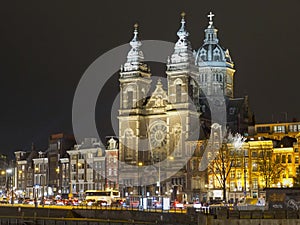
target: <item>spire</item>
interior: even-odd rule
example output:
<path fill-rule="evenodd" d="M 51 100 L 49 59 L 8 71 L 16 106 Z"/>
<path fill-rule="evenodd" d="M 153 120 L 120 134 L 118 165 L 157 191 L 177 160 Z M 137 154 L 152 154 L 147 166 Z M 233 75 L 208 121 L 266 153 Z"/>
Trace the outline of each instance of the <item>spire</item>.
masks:
<path fill-rule="evenodd" d="M 177 33 L 177 34 L 180 39 L 184 39 L 189 36 L 189 34 L 186 30 L 185 25 L 186 21 L 185 23 L 185 14 L 186 16 L 185 12 L 182 12 L 181 15 L 182 19 L 181 20 L 181 26 Z"/>
<path fill-rule="evenodd" d="M 127 60 L 123 67 L 121 67 L 121 72 L 124 71 L 124 72 L 129 71 L 135 71 L 139 69 L 139 64 L 140 66 L 144 59 L 143 53 L 140 48 L 142 45 L 141 41 L 138 38 L 138 25 L 137 22 L 134 26 L 133 38 L 132 39 L 130 42 L 131 49 L 130 50 L 128 53 L 127 58 Z"/>
<path fill-rule="evenodd" d="M 205 38 L 204 43 L 207 44 L 218 44 L 217 31 L 213 25 L 213 17 L 215 16 L 211 11 L 207 16 L 209 19 L 209 24 L 206 30 L 205 31 Z"/>
<path fill-rule="evenodd" d="M 171 56 L 169 61 L 168 59 L 168 64 L 175 64 L 179 63 L 188 62 L 192 57 L 192 49 L 190 41 L 188 39 L 189 34 L 187 30 L 186 29 L 185 13 L 183 11 L 181 14 L 181 25 L 177 33 L 177 35 L 179 38 L 175 45 L 174 49 L 174 53 Z"/>
<path fill-rule="evenodd" d="M 138 48 L 142 45 L 140 41 L 138 39 L 138 25 L 136 22 L 134 25 L 134 33 L 133 31 L 134 36 L 130 43 L 131 47 L 134 48 Z"/>

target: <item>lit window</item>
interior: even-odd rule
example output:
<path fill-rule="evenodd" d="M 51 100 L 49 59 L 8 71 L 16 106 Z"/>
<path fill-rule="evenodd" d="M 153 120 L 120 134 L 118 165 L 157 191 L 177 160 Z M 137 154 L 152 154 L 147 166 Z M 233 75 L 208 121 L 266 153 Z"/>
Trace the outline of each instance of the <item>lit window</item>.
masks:
<path fill-rule="evenodd" d="M 285 126 L 284 125 L 280 125 L 278 126 L 274 126 L 274 132 L 279 133 L 285 133 Z"/>
<path fill-rule="evenodd" d="M 258 179 L 256 178 L 254 178 L 252 182 L 253 186 L 253 189 L 258 189 Z"/>
<path fill-rule="evenodd" d="M 256 163 L 253 163 L 252 167 L 252 171 L 257 171 L 257 167 L 258 168 Z"/>
<path fill-rule="evenodd" d="M 231 175 L 230 178 L 235 178 L 235 171 L 231 171 Z"/>

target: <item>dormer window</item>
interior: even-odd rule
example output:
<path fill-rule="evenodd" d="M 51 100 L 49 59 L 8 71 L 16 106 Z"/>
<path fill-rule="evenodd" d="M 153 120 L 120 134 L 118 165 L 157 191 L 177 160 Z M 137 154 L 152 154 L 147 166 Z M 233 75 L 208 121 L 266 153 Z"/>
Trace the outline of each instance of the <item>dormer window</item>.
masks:
<path fill-rule="evenodd" d="M 206 53 L 207 51 L 205 49 L 201 49 L 200 52 L 200 58 L 203 60 L 207 60 Z"/>
<path fill-rule="evenodd" d="M 213 52 L 213 60 L 216 61 L 220 61 L 220 50 L 217 48 L 215 48 Z"/>

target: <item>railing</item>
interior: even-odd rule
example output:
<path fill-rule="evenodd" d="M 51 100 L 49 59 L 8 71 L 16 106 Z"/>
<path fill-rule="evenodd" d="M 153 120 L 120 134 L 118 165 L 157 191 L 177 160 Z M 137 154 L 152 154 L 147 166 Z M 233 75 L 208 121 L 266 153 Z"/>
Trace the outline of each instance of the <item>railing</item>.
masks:
<path fill-rule="evenodd" d="M 124 206 L 120 205 L 121 206 L 116 206 L 108 205 L 110 206 L 104 205 L 91 206 L 85 205 L 79 205 L 75 206 L 72 206 L 73 209 L 84 209 L 89 210 L 87 209 L 100 210 L 114 210 L 133 211 L 139 211 L 152 212 L 177 213 L 186 213 L 188 209 L 184 208 L 176 208 L 164 209 L 160 207 L 150 207 L 144 208 L 144 207 L 140 205 L 139 207 L 128 206 Z"/>
<path fill-rule="evenodd" d="M 0 219 L 0 225 L 4 224 L 8 224 L 13 225 L 13 224 L 20 225 L 18 224 L 25 225 L 61 225 L 72 225 L 76 224 L 85 225 L 130 225 L 136 224 L 147 225 L 157 225 L 157 223 L 153 222 L 148 222 L 129 220 L 119 220 L 103 219 L 99 219 L 77 218 L 56 218 L 34 217 L 5 217 L 1 216 Z"/>

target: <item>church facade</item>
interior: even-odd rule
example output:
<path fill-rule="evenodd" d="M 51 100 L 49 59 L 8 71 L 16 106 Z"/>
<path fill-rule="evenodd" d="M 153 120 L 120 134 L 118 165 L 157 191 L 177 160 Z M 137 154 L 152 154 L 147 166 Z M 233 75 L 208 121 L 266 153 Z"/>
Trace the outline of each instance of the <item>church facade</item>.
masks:
<path fill-rule="evenodd" d="M 202 139 L 208 138 L 212 121 L 212 114 L 211 105 L 225 108 L 225 114 L 221 116 L 226 119 L 226 126 L 233 132 L 246 133 L 251 117 L 248 106 L 247 98 L 234 98 L 234 65 L 228 50 L 221 47 L 217 36 L 217 30 L 213 24 L 213 14 L 209 13 L 209 26 L 205 30 L 205 38 L 202 46 L 197 50 L 193 50 L 188 38 L 189 34 L 186 28 L 186 22 L 183 13 L 180 27 L 177 33 L 178 39 L 175 44 L 173 54 L 168 57 L 166 67 L 167 83 L 165 87 L 159 79 L 155 84 L 154 92 L 150 93 L 153 79 L 148 65 L 144 61 L 144 54 L 141 49 L 142 42 L 138 38 L 138 26 L 135 26 L 133 38 L 130 43 L 131 49 L 127 56 L 127 61 L 121 67 L 119 80 L 120 84 L 119 135 L 119 161 L 121 162 L 119 170 L 119 184 L 125 197 L 131 194 L 142 195 L 170 195 L 172 199 L 189 200 L 193 198 L 205 197 L 207 179 L 205 173 L 198 170 L 201 154 L 201 150 L 197 147 Z"/>

